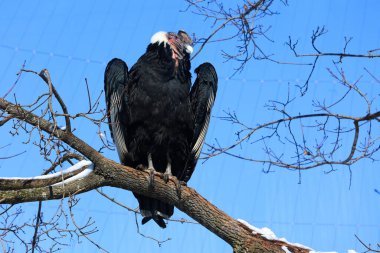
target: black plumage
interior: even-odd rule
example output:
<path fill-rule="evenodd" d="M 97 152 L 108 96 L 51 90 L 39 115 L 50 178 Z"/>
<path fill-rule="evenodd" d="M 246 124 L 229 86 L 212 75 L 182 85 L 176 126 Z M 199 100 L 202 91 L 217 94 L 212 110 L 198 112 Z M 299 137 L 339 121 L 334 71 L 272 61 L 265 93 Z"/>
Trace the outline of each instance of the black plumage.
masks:
<path fill-rule="evenodd" d="M 129 71 L 125 62 L 119 59 L 113 59 L 108 63 L 105 73 L 105 92 L 109 125 L 112 137 L 116 146 L 121 163 L 133 167 L 143 167 L 163 173 L 166 179 L 170 176 L 175 176 L 178 180 L 186 182 L 190 179 L 198 159 L 208 127 L 211 112 L 217 89 L 217 77 L 214 67 L 209 63 L 202 64 L 195 71 L 198 77 L 191 88 L 190 59 L 192 41 L 184 31 L 176 33 L 159 32 L 154 35 L 146 51 Z M 134 193 L 139 203 L 141 213 L 144 217 L 143 224 L 152 218 L 160 226 L 164 228 L 166 226 L 163 220 L 173 215 L 174 206 L 152 198 Z"/>

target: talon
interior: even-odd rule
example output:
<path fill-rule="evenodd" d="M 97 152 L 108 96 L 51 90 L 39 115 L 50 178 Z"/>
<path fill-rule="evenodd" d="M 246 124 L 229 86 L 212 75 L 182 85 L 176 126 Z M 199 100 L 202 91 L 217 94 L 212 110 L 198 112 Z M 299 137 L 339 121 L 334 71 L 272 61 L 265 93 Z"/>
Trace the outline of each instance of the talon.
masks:
<path fill-rule="evenodd" d="M 164 183 L 168 183 L 169 179 L 170 179 L 171 175 L 165 172 L 165 173 L 162 174 L 162 179 L 166 182 Z"/>
<path fill-rule="evenodd" d="M 155 188 L 154 187 L 155 182 L 154 181 L 154 175 L 156 171 L 155 170 L 153 164 L 152 156 L 149 152 L 148 154 L 148 168 L 146 170 L 148 171 L 149 175 L 149 184 L 148 188 L 151 189 Z"/>
<path fill-rule="evenodd" d="M 176 188 L 176 192 L 179 199 L 181 199 L 181 195 L 182 185 L 183 181 L 178 180 L 177 177 L 173 177 Z"/>
<path fill-rule="evenodd" d="M 150 189 L 153 189 L 154 188 L 155 180 L 154 181 L 155 169 L 153 168 L 149 168 L 145 170 L 149 173 L 149 177 L 148 182 L 149 180 L 149 184 L 148 188 Z"/>
<path fill-rule="evenodd" d="M 140 164 L 135 168 L 140 171 L 145 171 L 147 169 L 146 166 L 142 165 L 144 164 Z"/>

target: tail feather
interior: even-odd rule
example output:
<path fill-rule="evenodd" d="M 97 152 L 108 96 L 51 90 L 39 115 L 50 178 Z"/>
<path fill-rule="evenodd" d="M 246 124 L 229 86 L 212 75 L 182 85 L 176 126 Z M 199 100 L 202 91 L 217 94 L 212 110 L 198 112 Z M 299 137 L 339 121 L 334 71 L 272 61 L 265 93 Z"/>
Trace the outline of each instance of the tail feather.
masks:
<path fill-rule="evenodd" d="M 165 225 L 164 219 L 167 219 L 173 215 L 174 211 L 174 206 L 169 204 L 167 204 L 159 200 L 137 194 L 134 194 L 137 199 L 139 203 L 139 205 L 140 211 L 143 217 L 142 224 L 146 223 L 152 219 L 162 228 L 166 228 L 166 223 Z"/>

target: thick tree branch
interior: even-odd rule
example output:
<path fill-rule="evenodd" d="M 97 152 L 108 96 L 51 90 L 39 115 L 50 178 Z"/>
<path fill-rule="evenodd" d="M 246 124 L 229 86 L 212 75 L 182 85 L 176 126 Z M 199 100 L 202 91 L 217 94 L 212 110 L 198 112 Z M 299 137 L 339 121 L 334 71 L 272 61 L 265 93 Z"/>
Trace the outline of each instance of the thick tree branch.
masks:
<path fill-rule="evenodd" d="M 61 199 L 66 197 L 95 189 L 104 185 L 101 184 L 104 183 L 104 179 L 93 173 L 84 179 L 82 179 L 65 184 L 57 185 L 58 186 L 49 185 L 33 188 L 26 188 L 14 190 L 6 190 L 0 187 L 0 204 L 12 204 L 29 202 L 49 200 L 57 199 Z M 5 186 L 7 179 L 0 179 L 1 184 Z M 28 178 L 25 182 L 31 182 Z"/>
<path fill-rule="evenodd" d="M 67 132 L 56 127 L 50 122 L 24 109 L 20 106 L 12 103 L 4 99 L 0 98 L 0 109 L 8 114 L 13 118 L 16 118 L 25 122 L 31 125 L 39 128 L 45 132 L 54 136 L 58 138 L 67 144 L 71 147 L 79 152 L 90 160 L 95 163 L 102 157 L 97 151 L 88 145 L 88 144 L 77 137 L 70 132 Z"/>
<path fill-rule="evenodd" d="M 284 242 L 275 240 L 271 241 L 258 234 L 254 234 L 251 230 L 243 224 L 229 216 L 206 200 L 194 190 L 188 187 L 182 186 L 180 199 L 177 193 L 177 188 L 174 180 L 172 178 L 167 184 L 162 180 L 159 172 L 155 176 L 155 186 L 153 190 L 150 189 L 148 181 L 148 173 L 118 164 L 105 158 L 102 158 L 101 167 L 95 168 L 93 173 L 82 179 L 58 186 L 48 186 L 17 190 L 3 190 L 0 186 L 0 202 L 9 204 L 43 200 L 58 199 L 70 196 L 95 189 L 101 186 L 110 186 L 124 189 L 159 199 L 174 205 L 224 240 L 232 246 L 235 252 L 258 252 L 257 250 L 264 252 L 275 252 L 280 251 L 282 246 L 286 246 L 291 252 L 308 252 L 308 250 L 288 244 Z M 5 180 L 1 178 L 0 182 Z"/>
<path fill-rule="evenodd" d="M 232 218 L 210 203 L 193 189 L 183 186 L 179 198 L 175 181 L 172 179 L 166 184 L 162 179 L 159 173 L 155 173 L 155 186 L 153 190 L 149 186 L 148 173 L 118 164 L 104 157 L 77 137 L 70 132 L 66 132 L 59 129 L 55 128 L 53 124 L 23 109 L 19 106 L 11 103 L 3 99 L 0 99 L 0 109 L 13 117 L 24 121 L 34 126 L 38 126 L 42 130 L 59 138 L 93 162 L 94 166 L 94 171 L 85 177 L 65 183 L 51 185 L 51 181 L 43 181 L 39 183 L 31 183 L 29 178 L 25 180 L 19 179 L 9 179 L 19 183 L 14 183 L 15 187 L 10 190 L 7 184 L 8 179 L 0 179 L 0 203 L 10 204 L 44 200 L 59 199 L 85 192 L 104 186 L 108 186 L 120 188 L 158 199 L 175 206 L 225 241 L 231 245 L 235 252 L 283 252 L 281 247 L 285 246 L 292 252 L 308 252 L 309 250 L 302 248 L 280 241 L 266 239 L 259 234 L 254 234 L 252 230 L 240 222 Z M 28 184 L 28 188 L 21 187 Z"/>
<path fill-rule="evenodd" d="M 0 190 L 18 190 L 30 188 L 37 188 L 55 184 L 61 181 L 72 177 L 79 174 L 85 169 L 90 166 L 81 166 L 76 169 L 66 170 L 61 172 L 57 172 L 53 174 L 46 175 L 27 178 L 0 178 Z"/>

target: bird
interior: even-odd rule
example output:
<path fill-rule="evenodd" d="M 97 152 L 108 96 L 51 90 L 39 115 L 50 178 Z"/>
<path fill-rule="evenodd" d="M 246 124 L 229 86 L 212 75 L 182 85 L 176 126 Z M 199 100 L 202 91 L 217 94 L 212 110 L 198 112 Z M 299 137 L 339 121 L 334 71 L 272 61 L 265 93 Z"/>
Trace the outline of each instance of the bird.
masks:
<path fill-rule="evenodd" d="M 166 182 L 173 176 L 180 182 L 188 183 L 198 161 L 208 128 L 212 109 L 216 97 L 218 78 L 214 67 L 209 61 L 200 65 L 194 70 L 197 76 L 193 86 L 191 79 L 191 71 L 190 55 L 193 51 L 193 42 L 190 36 L 183 30 L 176 32 L 159 31 L 153 35 L 145 52 L 129 70 L 127 65 L 123 60 L 116 58 L 112 59 L 106 66 L 104 77 L 104 86 L 109 129 L 119 157 L 121 164 L 139 169 L 143 168 L 151 174 L 149 185 L 154 185 L 153 178 L 154 172 L 163 173 L 162 177 Z M 165 228 L 166 224 L 164 220 L 170 218 L 174 212 L 174 206 L 148 196 L 133 193 L 138 201 L 143 224 L 153 219 L 161 228 Z"/>

